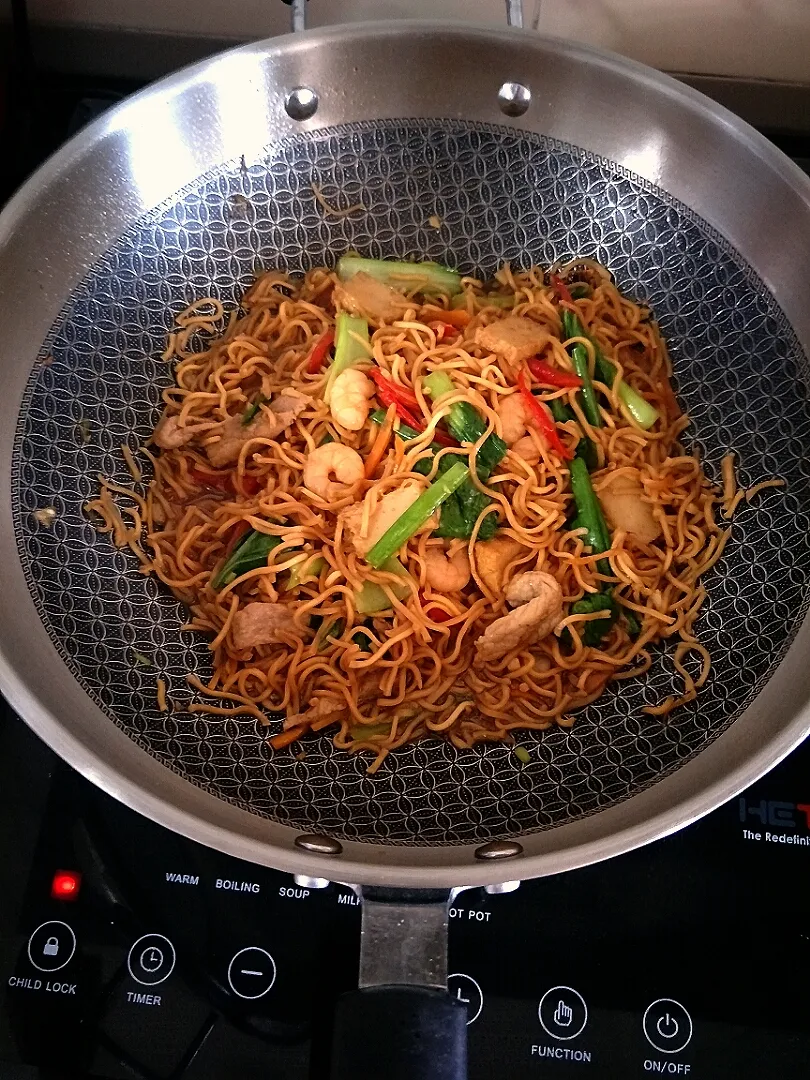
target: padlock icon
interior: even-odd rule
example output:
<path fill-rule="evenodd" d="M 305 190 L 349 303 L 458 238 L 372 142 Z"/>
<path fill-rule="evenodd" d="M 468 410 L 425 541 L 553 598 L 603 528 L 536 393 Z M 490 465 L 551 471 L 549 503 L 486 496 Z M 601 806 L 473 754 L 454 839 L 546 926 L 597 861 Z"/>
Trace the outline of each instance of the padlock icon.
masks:
<path fill-rule="evenodd" d="M 54 936 L 52 936 L 47 939 L 43 948 L 43 954 L 47 956 L 57 956 L 59 949 L 59 944 L 58 939 Z"/>

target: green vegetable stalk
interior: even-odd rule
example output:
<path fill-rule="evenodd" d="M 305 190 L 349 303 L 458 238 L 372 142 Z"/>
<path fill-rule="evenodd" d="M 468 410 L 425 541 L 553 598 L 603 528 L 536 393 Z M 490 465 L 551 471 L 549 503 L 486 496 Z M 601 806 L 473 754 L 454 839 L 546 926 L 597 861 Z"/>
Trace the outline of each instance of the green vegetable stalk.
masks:
<path fill-rule="evenodd" d="M 347 255 L 338 261 L 337 272 L 341 281 L 346 281 L 359 272 L 363 272 L 393 288 L 418 291 L 426 295 L 437 293 L 452 296 L 461 291 L 461 275 L 435 262 L 418 263 L 376 260 Z"/>
<path fill-rule="evenodd" d="M 658 411 L 622 379 L 618 392 L 618 396 L 624 412 L 644 430 L 650 429 L 659 418 Z M 597 344 L 585 331 L 576 315 L 567 310 L 563 312 L 564 331 L 568 337 L 586 337 L 593 342 L 595 350 L 595 374 L 597 379 L 609 387 L 613 386 L 617 373 L 616 367 L 605 357 Z"/>
<path fill-rule="evenodd" d="M 390 598 L 383 586 L 375 582 L 365 581 L 360 589 L 355 595 L 355 608 L 360 615 L 371 615 L 390 610 L 392 606 Z M 380 568 L 387 572 L 401 576 L 405 579 L 402 584 L 392 582 L 389 586 L 394 596 L 399 600 L 403 600 L 412 591 L 413 583 L 407 570 L 396 556 L 392 556 Z"/>
<path fill-rule="evenodd" d="M 602 427 L 602 419 L 589 370 L 589 359 L 587 350 L 582 344 L 575 344 L 569 351 L 575 371 L 582 381 L 582 388 L 579 394 L 585 416 L 592 427 Z M 567 338 L 582 336 L 576 331 L 581 328 L 577 317 L 566 308 L 562 313 L 562 320 L 563 330 Z"/>
<path fill-rule="evenodd" d="M 370 348 L 365 348 L 369 343 L 369 330 L 367 320 L 358 318 L 339 312 L 336 317 L 335 348 L 334 359 L 329 368 L 324 394 L 324 399 L 328 405 L 330 400 L 331 390 L 335 380 L 340 373 L 359 362 L 370 358 Z"/>
<path fill-rule="evenodd" d="M 459 461 L 435 480 L 383 535 L 367 554 L 367 562 L 375 568 L 379 568 L 402 547 L 405 542 L 423 525 L 435 510 L 453 494 L 468 476 L 469 469 Z"/>

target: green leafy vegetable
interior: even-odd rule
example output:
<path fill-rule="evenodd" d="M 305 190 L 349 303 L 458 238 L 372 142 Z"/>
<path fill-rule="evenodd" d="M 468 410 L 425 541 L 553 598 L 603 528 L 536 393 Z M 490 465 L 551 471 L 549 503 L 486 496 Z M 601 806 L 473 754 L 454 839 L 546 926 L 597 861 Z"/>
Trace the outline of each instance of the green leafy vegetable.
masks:
<path fill-rule="evenodd" d="M 622 613 L 627 623 L 629 633 L 631 637 L 637 637 L 641 631 L 641 625 L 634 611 L 626 607 L 622 606 Z"/>
<path fill-rule="evenodd" d="M 444 538 L 454 538 L 469 539 L 479 515 L 485 507 L 491 503 L 491 499 L 477 488 L 469 476 L 458 490 L 441 506 L 440 523 L 433 534 Z M 478 536 L 482 540 L 492 539 L 498 528 L 497 514 L 489 514 L 482 521 Z M 467 459 L 454 454 L 445 454 L 439 461 L 438 472 L 440 476 L 458 461 L 467 466 Z M 395 433 L 408 442 L 421 434 L 406 424 L 401 424 Z M 427 476 L 434 466 L 430 458 L 422 458 L 414 465 L 413 470 Z M 385 421 L 384 410 L 375 410 L 370 415 L 371 420 L 380 425 Z M 443 448 L 438 443 L 431 443 L 431 449 L 435 452 Z"/>
<path fill-rule="evenodd" d="M 439 535 L 466 538 L 470 537 L 476 521 L 480 514 L 492 501 L 469 477 L 455 495 L 464 524 L 463 532 L 459 530 L 450 517 L 440 529 Z M 485 434 L 488 425 L 469 402 L 455 402 L 444 421 L 452 434 L 460 443 L 475 443 Z M 480 481 L 486 481 L 507 452 L 507 444 L 497 435 L 492 432 L 479 448 L 476 457 L 476 468 Z M 424 381 L 425 389 L 434 401 L 454 391 L 456 387 L 446 373 L 439 371 L 431 374 Z M 498 527 L 497 515 L 489 514 L 482 522 L 478 535 L 481 540 L 491 539 Z"/>
<path fill-rule="evenodd" d="M 435 480 L 383 535 L 368 553 L 367 560 L 371 566 L 378 568 L 400 549 L 405 542 L 424 524 L 434 511 L 456 491 L 469 474 L 468 468 L 459 461 Z"/>
<path fill-rule="evenodd" d="M 213 589 L 217 590 L 229 584 L 238 577 L 252 570 L 266 565 L 269 552 L 281 543 L 281 538 L 251 529 L 238 543 L 225 563 L 211 581 Z"/>
<path fill-rule="evenodd" d="M 358 272 L 363 272 L 393 288 L 417 291 L 427 294 L 439 293 L 451 296 L 461 291 L 461 275 L 435 262 L 426 262 L 418 263 L 376 260 L 347 255 L 339 260 L 337 268 L 338 277 L 343 281 L 347 281 Z"/>
<path fill-rule="evenodd" d="M 315 642 L 317 651 L 320 652 L 327 648 L 331 643 L 328 639 L 339 637 L 343 632 L 346 622 L 342 619 L 337 619 L 326 626 L 321 625 L 316 633 Z"/>
<path fill-rule="evenodd" d="M 250 424 L 256 416 L 262 404 L 267 400 L 261 393 L 256 399 L 246 410 L 242 418 L 241 425 L 244 427 Z"/>
<path fill-rule="evenodd" d="M 576 456 L 582 458 L 585 462 L 589 471 L 595 470 L 598 464 L 598 455 L 595 443 L 582 431 L 581 436 L 577 444 L 575 452 Z M 570 407 L 559 398 L 555 398 L 546 402 L 550 408 L 555 422 L 560 423 L 565 423 L 571 420 L 576 420 L 576 415 Z"/>
<path fill-rule="evenodd" d="M 324 394 L 325 402 L 329 404 L 332 387 L 337 376 L 360 361 L 370 360 L 369 329 L 366 319 L 351 316 L 341 312 L 336 315 L 335 346 L 334 360 L 329 368 Z"/>
<path fill-rule="evenodd" d="M 356 632 L 352 635 L 352 639 L 358 646 L 362 652 L 371 652 L 372 643 L 370 637 L 365 632 L 359 631 L 361 632 Z"/>
<path fill-rule="evenodd" d="M 150 656 L 134 649 L 132 651 L 135 662 L 139 667 L 150 668 L 154 667 L 154 663 Z"/>
<path fill-rule="evenodd" d="M 615 621 L 618 615 L 618 605 L 609 591 L 605 591 L 592 594 L 588 594 L 571 606 L 571 614 L 590 614 L 598 612 L 606 612 L 605 617 L 582 624 L 582 641 L 585 646 L 598 646 Z"/>

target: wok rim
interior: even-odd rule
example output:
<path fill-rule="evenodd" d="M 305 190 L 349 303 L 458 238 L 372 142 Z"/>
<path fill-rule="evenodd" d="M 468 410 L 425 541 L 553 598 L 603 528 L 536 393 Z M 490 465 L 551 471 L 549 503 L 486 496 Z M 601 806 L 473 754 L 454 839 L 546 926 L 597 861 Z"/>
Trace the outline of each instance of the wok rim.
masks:
<path fill-rule="evenodd" d="M 438 848 L 342 841 L 343 856 L 314 855 L 293 846 L 301 830 L 272 823 L 272 832 L 289 834 L 287 843 L 266 842 L 226 823 L 238 815 L 266 824 L 265 820 L 200 789 L 201 807 L 208 799 L 237 813 L 220 815 L 221 825 L 160 796 L 158 783 L 150 787 L 124 776 L 106 755 L 76 737 L 40 699 L 9 657 L 6 639 L 0 640 L 0 690 L 13 709 L 64 761 L 108 794 L 174 832 L 239 858 L 291 873 L 368 885 L 446 887 L 492 884 L 508 879 L 538 877 L 580 867 L 620 854 L 677 831 L 733 798 L 787 756 L 810 732 L 810 705 L 805 704 L 778 733 L 756 748 L 746 743 L 736 755 L 728 746 L 739 722 L 752 711 L 766 719 L 781 704 L 777 686 L 793 671 L 798 675 L 810 646 L 810 630 L 805 619 L 779 667 L 746 711 L 709 745 L 667 778 L 590 817 L 615 820 L 616 825 L 592 840 L 568 842 L 560 848 L 505 861 L 481 862 L 474 857 L 480 843 L 451 845 Z M 226 57 L 255 54 L 267 60 L 304 49 L 322 49 L 346 39 L 442 32 L 463 40 L 511 41 L 527 31 L 463 26 L 443 21 L 401 21 L 351 24 L 284 36 L 236 47 L 171 74 L 128 98 L 69 140 L 18 190 L 0 214 L 0 252 L 37 197 L 107 134 L 122 125 L 132 110 L 160 96 L 177 96 L 205 79 Z M 531 45 L 540 50 L 551 48 L 577 60 L 589 62 L 661 94 L 719 126 L 772 169 L 805 203 L 810 221 L 810 179 L 778 149 L 743 120 L 676 79 L 611 52 L 555 38 L 531 34 Z M 696 791 L 646 818 L 643 811 L 651 791 L 659 794 L 675 778 L 689 774 Z M 705 775 L 717 756 L 727 755 L 733 766 L 719 779 L 709 783 Z M 574 820 L 532 836 L 565 832 L 574 838 L 581 823 Z M 431 850 L 443 857 L 421 866 L 412 854 Z M 808 334 L 786 313 L 806 352 Z M 156 758 L 137 748 L 160 772 L 168 772 Z M 511 122 L 517 130 L 536 130 L 517 121 Z M 764 277 L 765 284 L 779 302 L 778 293 Z M 322 130 L 317 122 L 304 130 Z M 631 805 L 643 812 L 628 814 Z M 133 745 L 124 731 L 118 735 Z"/>

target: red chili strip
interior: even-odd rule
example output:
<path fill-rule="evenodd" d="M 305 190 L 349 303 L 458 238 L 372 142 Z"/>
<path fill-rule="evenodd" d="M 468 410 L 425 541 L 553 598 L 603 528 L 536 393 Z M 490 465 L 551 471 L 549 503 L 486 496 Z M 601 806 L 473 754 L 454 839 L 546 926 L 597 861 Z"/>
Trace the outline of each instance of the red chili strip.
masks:
<path fill-rule="evenodd" d="M 556 426 L 550 413 L 546 406 L 535 398 L 528 385 L 525 374 L 522 370 L 518 377 L 518 386 L 521 394 L 537 426 L 552 450 L 556 451 L 564 460 L 571 460 L 574 454 L 564 446 L 557 432 Z"/>
<path fill-rule="evenodd" d="M 534 378 L 541 384 L 561 388 L 581 388 L 583 384 L 581 378 L 573 373 L 551 367 L 548 363 L 536 358 L 528 359 L 528 367 Z"/>
<path fill-rule="evenodd" d="M 334 331 L 327 331 L 320 339 L 315 346 L 307 362 L 306 371 L 309 374 L 317 374 L 322 370 L 328 353 L 334 344 L 335 336 Z"/>

